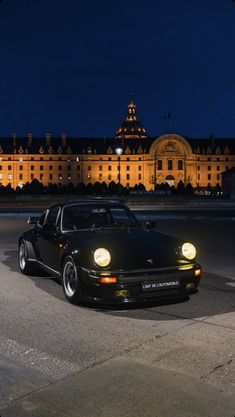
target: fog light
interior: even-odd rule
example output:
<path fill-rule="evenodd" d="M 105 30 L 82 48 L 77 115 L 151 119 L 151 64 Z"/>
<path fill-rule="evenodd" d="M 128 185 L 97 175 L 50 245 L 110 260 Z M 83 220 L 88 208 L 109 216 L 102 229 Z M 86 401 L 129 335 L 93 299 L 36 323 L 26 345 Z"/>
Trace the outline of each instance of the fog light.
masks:
<path fill-rule="evenodd" d="M 186 289 L 190 289 L 195 288 L 195 284 L 193 283 L 187 283 L 186 288 Z"/>
<path fill-rule="evenodd" d="M 115 293 L 117 297 L 124 297 L 124 298 L 128 296 L 128 290 L 117 290 Z"/>
<path fill-rule="evenodd" d="M 202 270 L 200 269 L 195 269 L 194 273 L 195 277 L 200 277 L 202 272 Z"/>
<path fill-rule="evenodd" d="M 103 284 L 116 284 L 118 282 L 118 278 L 116 277 L 106 276 L 101 277 L 99 278 L 99 282 Z"/>

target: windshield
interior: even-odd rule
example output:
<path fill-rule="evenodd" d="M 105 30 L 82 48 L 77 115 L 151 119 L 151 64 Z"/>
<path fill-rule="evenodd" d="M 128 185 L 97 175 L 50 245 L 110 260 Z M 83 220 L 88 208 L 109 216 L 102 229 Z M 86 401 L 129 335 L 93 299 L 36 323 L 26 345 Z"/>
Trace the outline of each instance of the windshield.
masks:
<path fill-rule="evenodd" d="M 126 207 L 120 206 L 102 205 L 76 204 L 73 205 L 65 206 L 63 210 L 62 219 L 62 231 L 68 231 L 77 230 L 93 228 L 110 227 L 137 227 L 138 225 L 137 221 L 130 211 Z"/>

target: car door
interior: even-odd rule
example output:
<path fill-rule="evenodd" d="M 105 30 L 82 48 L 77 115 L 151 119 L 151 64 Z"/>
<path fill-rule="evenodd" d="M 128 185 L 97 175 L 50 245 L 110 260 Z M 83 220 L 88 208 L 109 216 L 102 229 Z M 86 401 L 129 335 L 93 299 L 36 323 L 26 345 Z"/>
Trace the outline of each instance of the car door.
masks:
<path fill-rule="evenodd" d="M 41 261 L 47 266 L 59 272 L 59 266 L 58 268 L 59 260 L 59 240 L 61 236 L 57 226 L 60 212 L 60 207 L 54 205 L 49 211 L 46 218 L 45 222 L 42 227 L 38 228 L 37 235 L 37 247 L 40 254 Z"/>

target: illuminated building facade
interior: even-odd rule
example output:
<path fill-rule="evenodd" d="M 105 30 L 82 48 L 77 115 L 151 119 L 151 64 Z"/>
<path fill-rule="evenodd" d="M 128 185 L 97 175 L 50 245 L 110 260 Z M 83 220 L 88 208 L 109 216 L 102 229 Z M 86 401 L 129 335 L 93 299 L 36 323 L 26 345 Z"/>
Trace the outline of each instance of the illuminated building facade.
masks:
<path fill-rule="evenodd" d="M 176 186 L 181 179 L 185 185 L 190 182 L 193 187 L 213 187 L 221 183 L 221 173 L 235 166 L 235 139 L 189 139 L 177 134 L 169 133 L 161 136 L 149 137 L 145 129 L 137 119 L 135 103 L 131 102 L 128 107 L 128 115 L 116 133 L 116 138 L 71 138 L 63 134 L 59 137 L 52 137 L 49 133 L 43 138 L 36 138 L 29 134 L 24 138 L 18 138 L 15 134 L 10 138 L 0 138 L 0 183 L 5 186 L 9 183 L 14 188 L 36 179 L 45 185 L 50 183 L 63 184 L 73 183 L 75 186 L 81 182 L 85 184 L 99 182 L 104 182 L 108 184 L 112 181 L 117 182 L 119 178 L 118 166 L 120 161 L 120 181 L 123 186 L 132 187 L 136 184 L 143 184 L 147 190 L 152 190 L 155 184 L 168 183 Z M 119 146 L 124 150 L 121 156 L 116 155 L 115 150 Z"/>

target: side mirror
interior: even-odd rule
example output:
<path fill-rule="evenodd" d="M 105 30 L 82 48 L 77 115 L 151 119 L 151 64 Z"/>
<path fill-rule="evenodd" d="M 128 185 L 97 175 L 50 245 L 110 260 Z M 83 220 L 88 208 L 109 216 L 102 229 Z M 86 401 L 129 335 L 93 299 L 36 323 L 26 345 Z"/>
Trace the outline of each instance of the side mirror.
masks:
<path fill-rule="evenodd" d="M 151 221 L 147 220 L 145 224 L 145 227 L 147 231 L 149 231 L 154 228 L 155 228 L 156 224 L 156 223 L 155 221 Z"/>
<path fill-rule="evenodd" d="M 39 222 L 40 217 L 29 217 L 27 221 L 28 224 L 37 224 L 38 220 Z"/>

